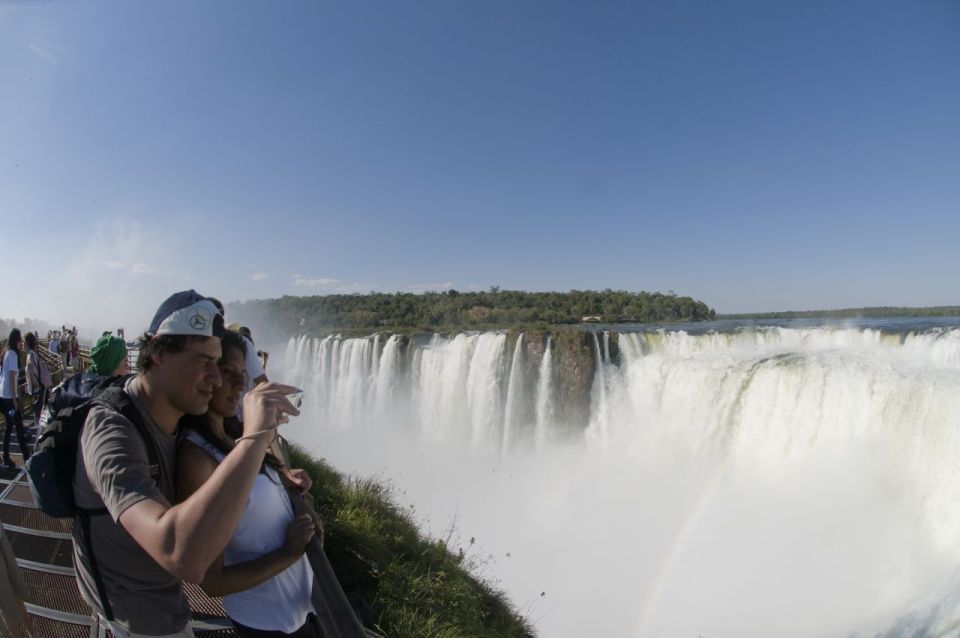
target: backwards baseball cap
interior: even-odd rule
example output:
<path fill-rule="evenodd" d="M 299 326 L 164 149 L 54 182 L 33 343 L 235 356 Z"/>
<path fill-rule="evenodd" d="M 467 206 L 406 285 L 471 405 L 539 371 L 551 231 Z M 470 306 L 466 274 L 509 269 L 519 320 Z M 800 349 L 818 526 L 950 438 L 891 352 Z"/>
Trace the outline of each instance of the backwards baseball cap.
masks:
<path fill-rule="evenodd" d="M 212 301 L 193 290 L 188 290 L 173 294 L 160 305 L 147 331 L 150 336 L 173 335 L 206 336 L 222 336 L 224 332 L 222 315 L 217 307 Z"/>

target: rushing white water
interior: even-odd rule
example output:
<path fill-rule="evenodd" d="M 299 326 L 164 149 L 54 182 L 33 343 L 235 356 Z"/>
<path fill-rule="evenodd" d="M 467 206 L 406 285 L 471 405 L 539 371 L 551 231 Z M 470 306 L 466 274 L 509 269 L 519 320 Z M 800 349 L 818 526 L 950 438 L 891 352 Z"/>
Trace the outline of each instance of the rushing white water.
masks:
<path fill-rule="evenodd" d="M 536 418 L 535 441 L 537 449 L 542 449 L 549 439 L 551 425 L 556 422 L 554 381 L 553 364 L 553 350 L 552 337 L 548 337 L 547 343 L 538 374 L 536 398 Z"/>
<path fill-rule="evenodd" d="M 508 454 L 522 417 L 521 407 L 523 398 L 523 348 L 522 344 L 523 334 L 521 333 L 518 337 L 516 342 L 508 380 L 502 450 L 503 455 Z"/>
<path fill-rule="evenodd" d="M 955 636 L 960 627 L 960 417 L 960 329 L 929 329 L 910 334 L 856 327 L 750 329 L 693 335 L 680 331 L 595 334 L 585 356 L 595 364 L 588 419 L 570 437 L 570 406 L 562 404 L 556 343 L 548 337 L 542 354 L 521 334 L 511 354 L 506 335 L 498 332 L 405 340 L 398 337 L 295 339 L 288 344 L 283 378 L 308 390 L 306 417 L 292 426 L 289 434 L 350 471 L 387 473 L 417 506 L 432 533 L 443 534 L 452 520 L 498 558 L 492 572 L 546 636 L 875 636 Z M 531 428 L 540 453 L 532 456 L 522 442 Z"/>

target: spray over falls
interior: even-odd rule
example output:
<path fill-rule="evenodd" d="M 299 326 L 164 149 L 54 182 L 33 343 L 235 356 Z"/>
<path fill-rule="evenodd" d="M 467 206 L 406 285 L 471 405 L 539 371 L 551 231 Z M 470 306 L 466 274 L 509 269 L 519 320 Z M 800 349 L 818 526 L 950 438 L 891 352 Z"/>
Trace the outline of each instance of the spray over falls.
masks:
<path fill-rule="evenodd" d="M 933 329 L 900 333 L 856 327 L 778 328 L 690 334 L 682 331 L 513 333 L 491 332 L 446 336 L 296 337 L 288 343 L 284 379 L 306 389 L 309 413 L 319 432 L 393 429 L 408 438 L 480 458 L 495 458 L 515 478 L 487 486 L 515 492 L 518 510 L 553 507 L 548 497 L 562 493 L 579 515 L 608 523 L 619 566 L 632 568 L 634 576 L 597 599 L 597 608 L 629 587 L 633 597 L 614 610 L 605 609 L 611 635 L 760 635 L 749 630 L 761 626 L 778 635 L 896 636 L 896 626 L 922 627 L 924 636 L 948 635 L 960 609 L 959 587 L 949 578 L 960 563 L 960 387 L 960 329 Z M 781 609 L 779 620 L 731 620 L 710 607 L 729 608 L 721 575 L 732 569 L 774 610 Z M 815 565 L 838 584 L 852 572 L 842 591 L 861 588 L 845 605 L 830 605 L 810 588 L 834 591 L 819 581 Z M 796 585 L 777 595 L 763 578 L 791 569 Z M 527 522 L 554 534 L 566 511 L 561 508 Z M 674 608 L 684 597 L 703 600 L 697 625 Z M 524 584 L 539 582 L 527 574 L 508 576 L 508 585 L 522 601 Z M 597 553 L 595 582 L 609 577 L 606 555 Z M 777 537 L 762 560 L 778 566 L 745 565 L 764 552 L 763 540 Z M 543 635 L 577 635 L 544 620 Z M 610 496 L 609 510 L 593 502 L 590 487 Z M 806 564 L 776 563 L 784 555 L 807 556 Z M 831 542 L 845 550 L 835 556 L 822 548 Z M 563 456 L 562 472 L 550 465 L 550 458 Z M 729 542 L 724 557 L 711 544 Z M 453 471 L 470 472 L 468 460 Z M 790 617 L 813 614 L 819 621 Z M 725 561 L 740 557 L 736 568 Z M 582 571 L 592 567 L 583 556 Z"/>

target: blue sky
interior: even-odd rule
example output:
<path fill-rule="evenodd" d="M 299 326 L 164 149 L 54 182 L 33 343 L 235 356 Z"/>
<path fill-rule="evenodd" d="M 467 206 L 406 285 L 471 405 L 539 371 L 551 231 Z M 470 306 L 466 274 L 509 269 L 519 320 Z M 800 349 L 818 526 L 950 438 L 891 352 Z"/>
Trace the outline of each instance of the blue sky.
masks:
<path fill-rule="evenodd" d="M 0 295 L 0 316 L 142 326 L 167 292 L 189 286 L 226 300 L 343 291 L 487 288 L 672 290 L 697 297 L 723 312 L 875 305 L 960 304 L 956 280 L 960 267 L 960 2 L 795 1 L 531 2 L 102 2 L 75 0 L 0 3 L 0 222 L 17 230 L 0 257 L 16 275 Z"/>

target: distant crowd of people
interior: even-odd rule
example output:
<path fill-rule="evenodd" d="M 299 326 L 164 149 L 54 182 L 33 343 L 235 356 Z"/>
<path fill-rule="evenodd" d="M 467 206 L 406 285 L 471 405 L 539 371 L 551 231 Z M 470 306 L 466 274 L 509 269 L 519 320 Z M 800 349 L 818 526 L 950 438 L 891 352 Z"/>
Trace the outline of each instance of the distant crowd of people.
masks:
<path fill-rule="evenodd" d="M 121 333 L 103 333 L 90 351 L 91 365 L 50 389 L 49 356 L 39 356 L 37 335 L 11 331 L 4 348 L 0 400 L 5 420 L 4 463 L 16 467 L 8 452 L 11 432 L 15 433 L 32 482 L 36 464 L 54 459 L 54 446 L 43 441 L 67 435 L 69 419 L 81 418 L 76 436 L 75 470 L 69 483 L 74 511 L 74 561 L 80 592 L 100 621 L 116 638 L 186 638 L 194 635 L 189 625 L 190 609 L 182 582 L 200 583 L 210 596 L 223 596 L 224 606 L 240 637 L 370 636 L 353 613 L 333 578 L 339 600 L 318 598 L 317 591 L 330 591 L 330 582 L 316 584 L 333 573 L 307 556 L 310 545 L 322 555 L 323 526 L 302 495 L 312 486 L 308 473 L 290 466 L 276 428 L 300 411 L 288 396 L 298 389 L 268 380 L 265 370 L 266 354 L 257 350 L 249 330 L 235 323 L 225 325 L 223 304 L 190 290 L 174 294 L 160 305 L 147 331 L 137 340 L 136 374 L 129 374 L 127 343 Z M 80 369 L 77 328 L 49 332 L 49 355 L 63 357 L 65 369 Z M 45 405 L 49 422 L 32 452 L 26 436 L 17 378 L 24 369 L 27 393 L 33 400 L 32 420 L 38 424 Z M 15 569 L 6 567 L 10 604 L 0 604 L 11 628 L 22 615 L 22 583 Z"/>
<path fill-rule="evenodd" d="M 68 329 L 66 326 L 62 326 L 61 330 L 55 330 L 49 331 L 47 336 L 48 348 L 51 354 L 58 356 L 61 359 L 63 368 L 70 367 L 74 369 L 78 369 L 80 364 L 80 348 L 77 333 L 77 328 Z"/>

